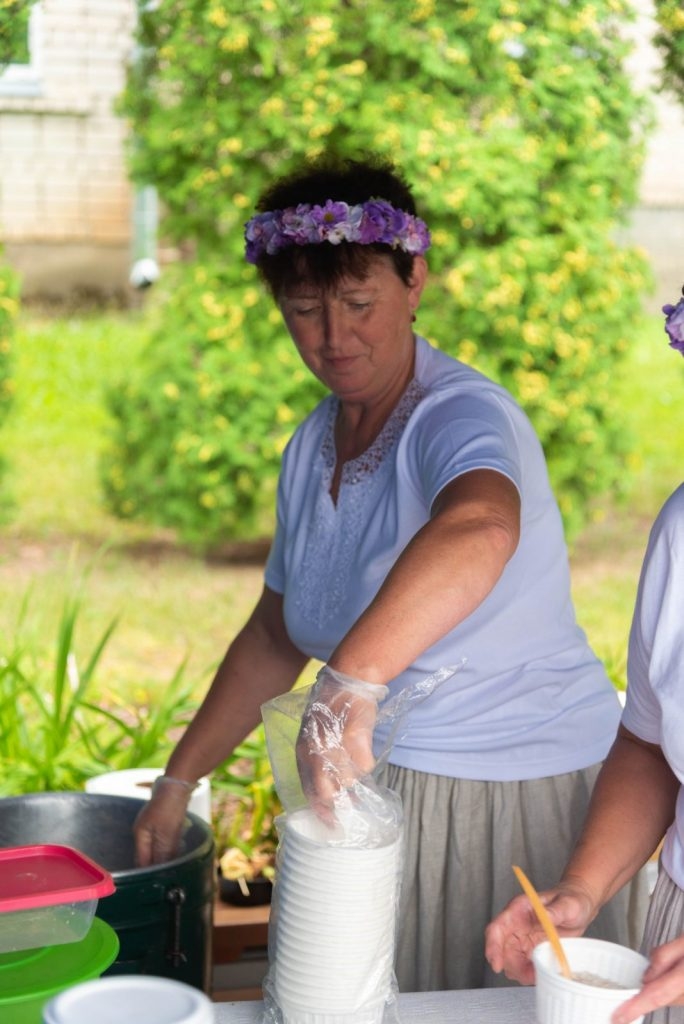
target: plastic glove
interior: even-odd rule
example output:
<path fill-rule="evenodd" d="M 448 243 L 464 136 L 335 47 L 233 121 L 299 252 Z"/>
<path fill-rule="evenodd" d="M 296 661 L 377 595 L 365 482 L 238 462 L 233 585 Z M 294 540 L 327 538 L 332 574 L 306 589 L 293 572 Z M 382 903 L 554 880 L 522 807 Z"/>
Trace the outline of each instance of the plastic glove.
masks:
<path fill-rule="evenodd" d="M 499 973 L 503 970 L 507 978 L 525 984 L 534 984 L 535 976 L 531 955 L 535 946 L 547 938 L 527 896 L 520 895 L 515 897 L 499 915 L 487 926 L 485 934 L 485 955 L 494 971 Z M 598 909 L 588 893 L 579 885 L 564 883 L 557 887 L 539 894 L 561 936 L 577 936 L 582 934 L 595 915 Z"/>
<path fill-rule="evenodd" d="M 377 706 L 388 694 L 388 687 L 358 680 L 325 666 L 319 672 L 304 711 L 296 745 L 296 759 L 303 791 L 311 807 L 321 819 L 331 824 L 335 821 L 334 806 L 341 793 L 348 790 L 360 779 L 372 771 L 375 763 L 372 747 L 373 732 L 377 716 Z"/>
<path fill-rule="evenodd" d="M 165 862 L 176 856 L 184 827 L 187 810 L 194 786 L 186 782 L 162 775 L 155 780 L 150 799 L 137 815 L 133 826 L 137 864 L 141 867 Z"/>

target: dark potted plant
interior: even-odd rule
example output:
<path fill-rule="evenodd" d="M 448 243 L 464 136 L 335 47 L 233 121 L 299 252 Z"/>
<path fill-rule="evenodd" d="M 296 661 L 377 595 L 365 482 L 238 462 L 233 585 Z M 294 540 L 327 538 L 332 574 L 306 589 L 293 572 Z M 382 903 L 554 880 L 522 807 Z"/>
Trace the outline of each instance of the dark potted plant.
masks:
<path fill-rule="evenodd" d="M 214 832 L 217 846 L 220 897 L 226 902 L 243 906 L 270 903 L 273 876 L 275 872 L 275 856 L 278 840 L 274 822 L 282 808 L 276 792 L 263 729 L 260 725 L 236 750 L 231 757 L 212 774 L 212 795 Z"/>

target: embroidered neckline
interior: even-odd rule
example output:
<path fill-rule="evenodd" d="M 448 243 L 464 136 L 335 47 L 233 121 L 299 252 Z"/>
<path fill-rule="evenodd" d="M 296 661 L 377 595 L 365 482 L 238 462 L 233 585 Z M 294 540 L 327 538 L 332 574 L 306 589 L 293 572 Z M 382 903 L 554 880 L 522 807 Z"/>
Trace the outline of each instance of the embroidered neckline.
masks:
<path fill-rule="evenodd" d="M 343 463 L 340 486 L 361 484 L 368 476 L 376 472 L 381 463 L 397 442 L 414 410 L 426 393 L 426 387 L 415 378 L 413 378 L 377 436 L 368 448 L 358 456 Z M 326 427 L 321 447 L 321 454 L 324 462 L 327 487 L 329 490 L 337 459 L 334 436 L 334 427 L 340 404 L 339 399 L 331 399 Z"/>

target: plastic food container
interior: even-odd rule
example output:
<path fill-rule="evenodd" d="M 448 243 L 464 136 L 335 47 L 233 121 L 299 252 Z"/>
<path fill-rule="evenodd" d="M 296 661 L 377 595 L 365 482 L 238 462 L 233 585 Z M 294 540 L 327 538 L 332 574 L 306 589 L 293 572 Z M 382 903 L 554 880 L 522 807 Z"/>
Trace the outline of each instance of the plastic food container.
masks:
<path fill-rule="evenodd" d="M 0 1021 L 4 1024 L 42 1024 L 44 1005 L 57 994 L 82 982 L 99 977 L 115 960 L 119 950 L 119 941 L 115 930 L 99 918 L 95 918 L 85 938 L 73 943 L 9 953 L 0 953 Z M 97 1017 L 90 1024 L 100 1024 Z M 129 1020 L 136 1021 L 134 1015 Z"/>
<path fill-rule="evenodd" d="M 148 1024 L 213 1024 L 215 1018 L 212 1004 L 206 995 L 187 984 L 174 980 L 155 977 L 120 975 L 89 981 L 71 988 L 50 1000 L 43 1010 L 43 1024 L 121 1024 L 128 1021 Z"/>
<path fill-rule="evenodd" d="M 48 844 L 0 849 L 0 953 L 78 942 L 86 936 L 91 926 L 99 898 L 115 892 L 112 876 L 92 860 L 71 847 Z"/>

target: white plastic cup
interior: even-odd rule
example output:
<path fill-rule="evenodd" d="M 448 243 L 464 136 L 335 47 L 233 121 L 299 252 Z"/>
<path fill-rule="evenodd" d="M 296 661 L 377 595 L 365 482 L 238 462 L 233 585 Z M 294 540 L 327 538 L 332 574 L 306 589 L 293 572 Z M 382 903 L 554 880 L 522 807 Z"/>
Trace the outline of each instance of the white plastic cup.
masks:
<path fill-rule="evenodd" d="M 561 973 L 550 943 L 544 941 L 534 949 L 532 955 L 536 976 L 536 1011 L 538 1024 L 610 1024 L 611 1017 L 616 1008 L 638 992 L 648 961 L 644 956 L 626 947 L 602 940 L 578 937 L 562 939 L 562 943 L 572 974 L 588 974 L 621 987 L 605 987 L 565 978 Z M 644 1017 L 638 1017 L 633 1024 L 638 1024 Z"/>
<path fill-rule="evenodd" d="M 146 1024 L 216 1024 L 212 1003 L 204 993 L 180 981 L 150 976 L 117 975 L 85 982 L 71 987 L 50 1000 L 43 1009 L 43 1024 L 121 1024 L 125 1022 L 138 1022 Z"/>
<path fill-rule="evenodd" d="M 125 796 L 140 799 L 149 799 L 155 779 L 164 774 L 164 768 L 137 768 L 109 772 L 89 778 L 85 783 L 85 792 Z M 192 793 L 188 806 L 189 811 L 196 814 L 206 822 L 211 823 L 211 800 L 210 783 L 208 777 L 202 777 Z"/>

